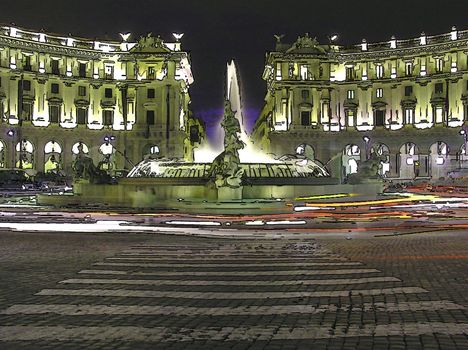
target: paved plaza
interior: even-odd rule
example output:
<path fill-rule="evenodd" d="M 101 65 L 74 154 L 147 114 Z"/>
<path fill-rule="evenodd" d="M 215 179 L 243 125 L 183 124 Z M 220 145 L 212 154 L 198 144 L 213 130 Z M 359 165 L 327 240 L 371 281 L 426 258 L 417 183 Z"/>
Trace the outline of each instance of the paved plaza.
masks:
<path fill-rule="evenodd" d="M 403 235 L 315 236 L 302 233 L 281 239 L 267 239 L 261 236 L 243 239 L 178 236 L 161 234 L 91 233 L 18 233 L 6 231 L 0 233 L 0 349 L 468 349 L 468 280 L 468 234 L 458 231 Z"/>

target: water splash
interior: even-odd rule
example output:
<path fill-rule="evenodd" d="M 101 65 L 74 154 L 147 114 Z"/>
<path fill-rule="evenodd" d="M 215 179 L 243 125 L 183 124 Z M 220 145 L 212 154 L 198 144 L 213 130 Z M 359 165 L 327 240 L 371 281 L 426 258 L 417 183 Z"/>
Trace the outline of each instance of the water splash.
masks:
<path fill-rule="evenodd" d="M 245 147 L 239 151 L 239 155 L 241 163 L 281 163 L 281 162 L 264 153 L 256 147 L 250 139 L 245 127 L 244 118 L 242 111 L 241 95 L 240 90 L 240 86 L 238 77 L 237 68 L 233 60 L 227 64 L 226 85 L 226 98 L 230 101 L 232 110 L 235 111 L 235 116 L 239 121 L 241 129 L 240 139 L 245 143 Z"/>

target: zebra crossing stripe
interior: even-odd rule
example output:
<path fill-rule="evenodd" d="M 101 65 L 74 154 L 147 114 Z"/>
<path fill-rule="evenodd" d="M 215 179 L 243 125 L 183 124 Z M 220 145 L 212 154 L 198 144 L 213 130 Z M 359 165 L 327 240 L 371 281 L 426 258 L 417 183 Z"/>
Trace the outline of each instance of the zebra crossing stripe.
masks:
<path fill-rule="evenodd" d="M 305 291 L 295 292 L 213 292 L 209 291 L 201 292 L 160 291 L 148 290 L 130 290 L 120 289 L 116 290 L 110 289 L 44 289 L 34 295 L 51 296 L 85 296 L 108 297 L 126 297 L 149 298 L 175 298 L 198 299 L 260 299 L 271 298 L 275 299 L 292 298 L 317 297 L 348 297 L 352 295 L 372 296 L 377 295 L 396 294 L 424 293 L 428 291 L 418 287 L 398 287 L 394 288 L 366 289 L 361 290 L 325 291 L 315 291 L 309 292 Z"/>
<path fill-rule="evenodd" d="M 380 270 L 374 269 L 341 269 L 319 270 L 283 270 L 261 271 L 189 271 L 185 272 L 169 271 L 145 272 L 137 271 L 137 272 L 117 270 L 103 270 L 99 269 L 97 270 L 82 270 L 77 273 L 84 274 L 115 275 L 144 276 L 241 276 L 239 277 L 248 276 L 289 276 L 312 275 L 335 275 L 358 274 L 375 273 L 380 272 Z"/>
<path fill-rule="evenodd" d="M 283 267 L 306 266 L 350 266 L 363 265 L 359 262 L 342 262 L 338 263 L 322 262 L 314 262 L 292 263 L 270 263 L 272 264 L 262 263 L 255 264 L 249 263 L 239 264 L 235 263 L 231 264 L 222 264 L 224 263 L 216 264 L 209 263 L 203 264 L 198 263 L 192 264 L 180 264 L 174 263 L 170 264 L 146 263 L 118 263 L 101 262 L 93 264 L 96 266 L 111 266 L 144 267 L 153 267 L 158 268 L 169 267 L 173 268 L 198 267 L 202 268 L 205 267 Z M 118 260 L 118 258 L 108 258 L 108 260 Z"/>
<path fill-rule="evenodd" d="M 151 258 L 155 260 L 179 260 L 182 262 L 185 260 L 209 261 L 210 260 L 237 260 L 241 259 L 245 260 L 268 261 L 268 260 L 277 261 L 313 260 L 312 261 L 318 260 L 341 261 L 349 261 L 349 259 L 341 257 L 317 256 L 300 256 L 294 255 L 293 257 L 269 256 L 245 256 L 223 255 L 215 255 L 207 254 L 193 255 L 183 254 L 175 256 L 175 255 L 146 254 L 136 254 L 122 253 L 117 257 L 122 258 L 133 258 L 137 259 L 144 258 Z"/>
<path fill-rule="evenodd" d="M 181 285 L 191 286 L 228 285 L 235 286 L 271 286 L 294 285 L 343 285 L 382 282 L 400 282 L 401 280 L 395 277 L 368 277 L 364 278 L 340 279 L 322 279 L 300 280 L 286 280 L 264 281 L 238 280 L 234 281 L 206 280 L 155 280 L 141 279 L 137 280 L 123 279 L 70 279 L 64 280 L 58 283 L 65 284 L 113 284 L 136 285 L 153 285 L 157 286 L 170 285 L 183 286 Z"/>
<path fill-rule="evenodd" d="M 458 335 L 468 333 L 468 323 L 417 322 L 413 323 L 395 323 L 374 325 L 354 326 L 345 325 L 334 327 L 312 325 L 305 327 L 260 326 L 246 327 L 224 327 L 184 328 L 150 327 L 152 328 L 129 326 L 0 326 L 0 341 L 28 341 L 51 340 L 59 341 L 78 340 L 96 341 L 113 339 L 118 340 L 153 342 L 157 341 L 164 342 L 188 342 L 197 340 L 228 341 L 281 340 L 306 339 L 322 339 L 356 337 L 418 336 L 428 334 Z"/>
<path fill-rule="evenodd" d="M 411 311 L 464 310 L 464 307 L 449 301 L 421 301 L 419 302 L 410 302 L 388 303 L 381 302 L 371 303 L 366 303 L 361 306 L 334 304 L 317 306 L 307 305 L 288 304 L 284 305 L 262 306 L 215 307 L 193 307 L 171 306 L 125 305 L 91 305 L 81 304 L 77 305 L 73 304 L 20 304 L 14 305 L 0 312 L 0 314 L 6 315 L 27 314 L 41 314 L 52 313 L 60 315 L 72 316 L 87 315 L 162 315 L 185 316 L 224 316 L 247 315 L 270 315 L 291 314 L 295 313 L 300 314 L 315 314 L 329 312 L 396 312 Z"/>

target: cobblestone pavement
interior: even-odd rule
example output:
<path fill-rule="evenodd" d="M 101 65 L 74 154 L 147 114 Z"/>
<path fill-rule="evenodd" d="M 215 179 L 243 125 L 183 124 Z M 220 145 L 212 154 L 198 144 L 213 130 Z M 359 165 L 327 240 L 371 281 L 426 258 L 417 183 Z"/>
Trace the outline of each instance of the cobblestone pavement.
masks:
<path fill-rule="evenodd" d="M 277 239 L 227 239 L 156 235 L 94 234 L 27 234 L 1 232 L 0 237 L 1 288 L 0 301 L 0 349 L 343 349 L 468 349 L 468 322 L 467 263 L 468 234 L 457 232 L 348 239 L 350 237 Z"/>

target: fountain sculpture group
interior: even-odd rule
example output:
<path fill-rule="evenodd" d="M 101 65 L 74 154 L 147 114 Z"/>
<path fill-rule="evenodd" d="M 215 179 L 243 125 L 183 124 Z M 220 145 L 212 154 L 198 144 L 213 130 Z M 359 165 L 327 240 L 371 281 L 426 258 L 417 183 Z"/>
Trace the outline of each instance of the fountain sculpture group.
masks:
<path fill-rule="evenodd" d="M 261 207 L 267 207 L 269 203 L 282 204 L 282 199 L 292 199 L 308 194 L 338 193 L 356 191 L 335 178 L 330 177 L 329 172 L 320 162 L 314 159 L 313 151 L 305 147 L 300 152 L 270 160 L 262 154 L 260 163 L 246 163 L 242 161 L 242 151 L 259 154 L 258 150 L 254 150 L 243 129 L 239 88 L 235 64 L 228 64 L 226 97 L 221 125 L 224 135 L 223 149 L 212 162 L 187 162 L 180 160 L 161 158 L 148 158 L 143 160 L 129 173 L 128 177 L 120 180 L 118 184 L 110 184 L 108 176 L 92 163 L 91 159 L 80 152 L 73 165 L 75 175 L 74 196 L 68 197 L 39 196 L 38 201 L 44 204 L 67 205 L 78 205 L 101 204 L 119 207 L 172 208 L 184 203 L 195 203 L 197 208 L 223 203 L 227 205 L 253 203 Z M 362 179 L 377 179 L 378 159 L 371 158 L 361 167 L 361 171 L 351 179 L 354 184 L 365 182 L 366 191 L 379 192 L 381 181 L 362 181 Z"/>

